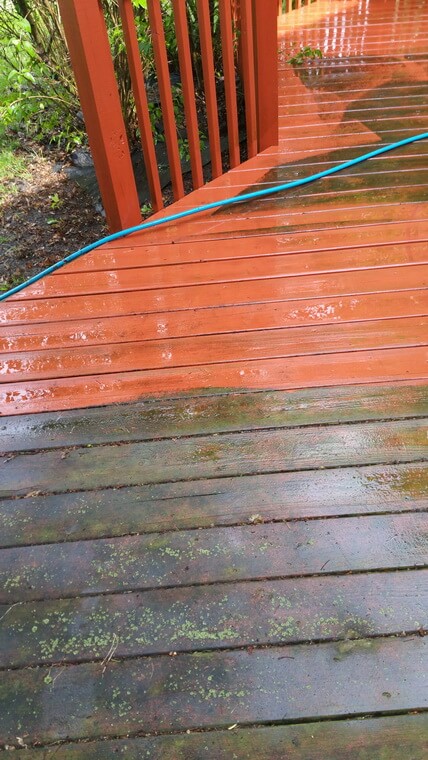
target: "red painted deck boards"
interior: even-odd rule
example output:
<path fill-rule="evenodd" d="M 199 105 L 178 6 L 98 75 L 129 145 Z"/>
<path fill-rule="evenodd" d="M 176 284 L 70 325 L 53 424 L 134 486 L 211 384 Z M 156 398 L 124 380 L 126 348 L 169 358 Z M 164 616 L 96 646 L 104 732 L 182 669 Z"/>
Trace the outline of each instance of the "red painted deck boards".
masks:
<path fill-rule="evenodd" d="M 1 412 L 6 415 L 81 407 L 135 399 L 145 394 L 169 394 L 230 387 L 244 390 L 420 380 L 427 378 L 427 282 L 428 142 L 423 141 L 318 183 L 247 204 L 208 213 L 104 246 L 4 303 L 0 317 Z M 362 6 L 353 0 L 319 0 L 311 5 L 279 17 L 279 88 L 280 143 L 184 198 L 161 215 L 304 176 L 353 157 L 375 147 L 428 129 L 427 91 L 428 69 L 428 6 L 422 2 L 371 0 Z M 288 63 L 289 50 L 305 45 L 322 48 L 324 58 L 295 68 Z"/>

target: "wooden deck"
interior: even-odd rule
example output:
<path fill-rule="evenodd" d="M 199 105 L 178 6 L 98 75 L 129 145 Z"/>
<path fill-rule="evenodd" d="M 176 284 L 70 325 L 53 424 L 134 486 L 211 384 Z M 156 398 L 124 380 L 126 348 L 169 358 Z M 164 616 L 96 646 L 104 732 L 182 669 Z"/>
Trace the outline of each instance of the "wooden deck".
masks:
<path fill-rule="evenodd" d="M 7 352 L 2 367 L 2 409 L 4 414 L 49 411 L 134 400 L 152 394 L 233 388 L 252 390 L 420 380 L 426 377 L 428 196 L 428 141 L 423 141 L 321 182 L 278 196 L 211 213 L 150 232 L 138 234 L 90 254 L 1 305 L 0 348 Z M 386 143 L 428 130 L 427 79 L 428 4 L 424 0 L 400 1 L 321 0 L 285 17 L 280 32 L 280 144 L 178 202 L 174 211 L 310 174 Z M 321 46 L 326 56 L 314 65 L 294 70 L 286 61 L 292 48 L 303 45 Z"/>
<path fill-rule="evenodd" d="M 427 343 L 428 142 L 422 142 L 297 192 L 208 215 L 104 247 L 2 304 L 0 332 L 3 386 L 0 434 L 0 748 L 21 748 L 28 760 L 255 760 L 426 760 L 428 743 L 427 600 L 428 596 Z M 428 2 L 424 0 L 320 0 L 280 21 L 281 144 L 174 205 L 178 209 L 308 174 L 377 146 L 428 129 Z M 320 46 L 326 54 L 318 64 L 295 70 L 285 63 L 291 46 Z"/>

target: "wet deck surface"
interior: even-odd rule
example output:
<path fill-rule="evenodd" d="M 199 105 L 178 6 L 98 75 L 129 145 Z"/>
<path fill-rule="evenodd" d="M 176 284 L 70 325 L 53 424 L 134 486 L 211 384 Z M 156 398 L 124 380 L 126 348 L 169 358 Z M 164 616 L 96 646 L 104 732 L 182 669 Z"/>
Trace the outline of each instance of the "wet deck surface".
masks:
<path fill-rule="evenodd" d="M 28 760 L 143 760 L 425 760 L 428 743 L 427 629 L 428 517 L 426 339 L 427 143 L 422 142 L 311 188 L 145 235 L 100 250 L 6 303 L 0 334 L 5 353 L 3 414 L 0 424 L 0 710 L 0 748 L 22 748 Z M 323 48 L 326 56 L 317 66 L 295 71 L 281 62 L 281 145 L 194 194 L 198 203 L 309 173 L 378 145 L 427 129 L 428 2 L 322 1 L 291 15 L 280 37 L 283 57 L 293 41 Z"/>
<path fill-rule="evenodd" d="M 26 757 L 62 760 L 105 759 L 117 757 L 174 760 L 284 759 L 424 760 L 428 738 L 427 629 L 428 556 L 427 385 L 411 384 L 400 388 L 377 385 L 301 391 L 219 395 L 12 417 L 3 423 L 0 504 L 0 743 L 9 747 L 29 746 Z"/>
<path fill-rule="evenodd" d="M 147 395 L 230 388 L 255 389 L 286 389 L 360 383 L 418 381 L 427 377 L 427 344 L 428 141 L 423 141 L 293 192 L 210 213 L 151 232 L 142 233 L 95 251 L 1 305 L 2 413 L 19 414 L 136 400 Z M 280 144 L 176 204 L 174 211 L 303 176 L 367 152 L 377 146 L 428 130 L 428 4 L 423 0 L 368 0 L 319 0 L 311 6 L 284 16 L 280 26 Z M 287 61 L 292 50 L 305 45 L 322 48 L 324 57 L 314 63 L 293 68 Z"/>

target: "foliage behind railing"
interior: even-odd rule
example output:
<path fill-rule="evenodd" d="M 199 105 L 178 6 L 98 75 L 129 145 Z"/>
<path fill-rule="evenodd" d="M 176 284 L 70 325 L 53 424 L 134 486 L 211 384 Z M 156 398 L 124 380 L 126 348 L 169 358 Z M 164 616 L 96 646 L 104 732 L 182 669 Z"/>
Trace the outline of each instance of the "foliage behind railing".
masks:
<path fill-rule="evenodd" d="M 117 23 L 106 25 L 106 12 L 113 0 L 63 0 L 58 0 L 61 12 L 101 191 L 110 226 L 116 228 L 136 223 L 140 215 L 128 144 L 137 133 L 140 137 L 153 208 L 158 211 L 163 205 L 156 149 L 156 142 L 164 139 L 169 166 L 174 199 L 184 196 L 182 158 L 185 153 L 189 157 L 193 187 L 199 187 L 204 181 L 201 153 L 201 140 L 208 143 L 212 178 L 219 176 L 226 167 L 238 165 L 243 159 L 277 142 L 278 120 L 276 0 L 117 0 Z M 114 72 L 126 65 L 127 75 L 118 78 L 123 87 L 117 88 Z M 222 149 L 225 139 L 228 147 L 226 156 Z"/>
<path fill-rule="evenodd" d="M 278 15 L 285 13 L 288 13 L 292 11 L 311 4 L 318 0 L 278 0 Z"/>

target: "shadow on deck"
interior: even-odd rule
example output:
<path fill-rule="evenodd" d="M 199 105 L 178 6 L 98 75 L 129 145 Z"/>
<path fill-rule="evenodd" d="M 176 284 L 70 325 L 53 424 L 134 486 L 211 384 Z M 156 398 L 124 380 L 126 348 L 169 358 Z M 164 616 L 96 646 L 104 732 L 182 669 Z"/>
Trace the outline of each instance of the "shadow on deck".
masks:
<path fill-rule="evenodd" d="M 0 541 L 0 743 L 7 747 L 28 747 L 24 757 L 63 760 L 97 760 L 119 757 L 157 760 L 352 760 L 424 760 L 428 740 L 427 637 L 427 538 L 426 245 L 428 240 L 425 142 L 310 188 L 130 239 L 92 254 L 4 304 L 0 338 L 5 357 L 1 434 Z M 423 1 L 321 0 L 290 15 L 280 30 L 281 144 L 176 204 L 177 209 L 301 175 L 364 152 L 366 147 L 426 130 L 428 6 Z M 323 47 L 325 58 L 296 72 L 284 62 L 293 43 Z"/>

